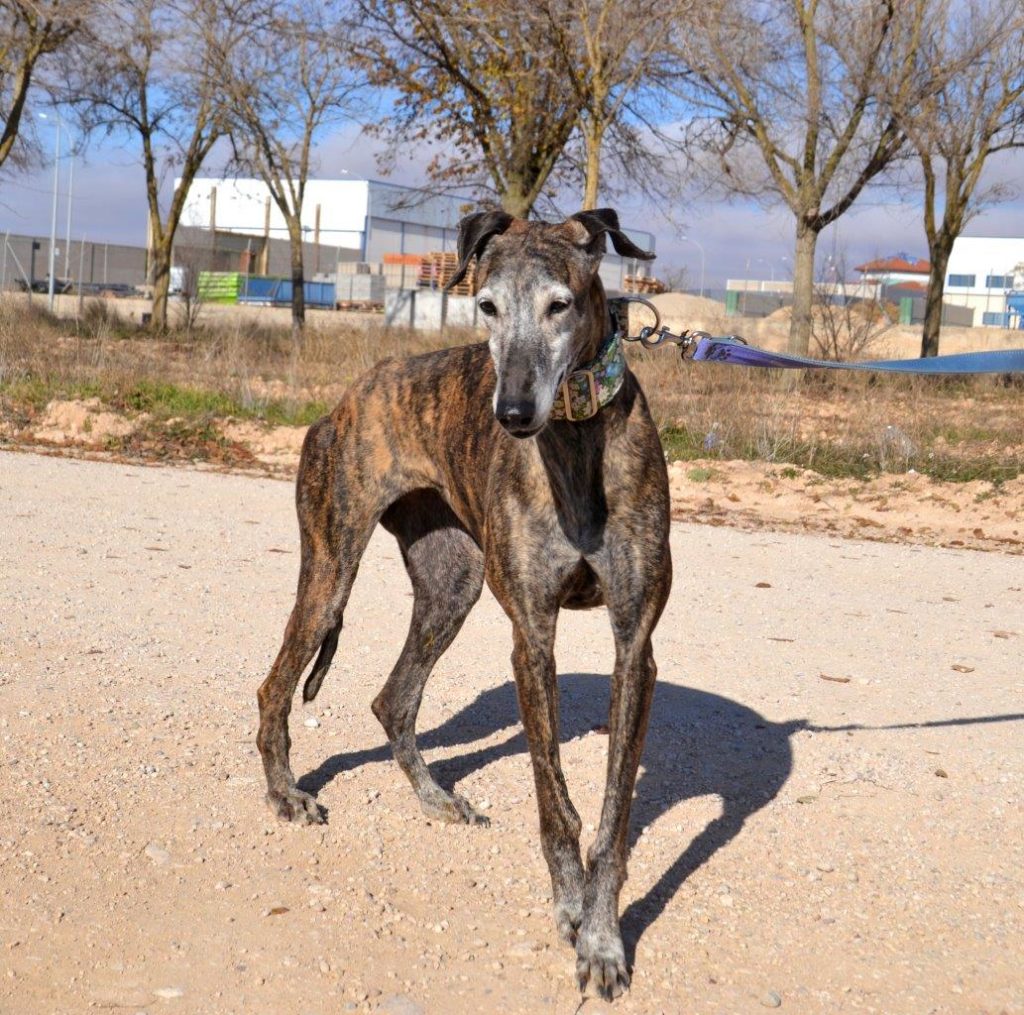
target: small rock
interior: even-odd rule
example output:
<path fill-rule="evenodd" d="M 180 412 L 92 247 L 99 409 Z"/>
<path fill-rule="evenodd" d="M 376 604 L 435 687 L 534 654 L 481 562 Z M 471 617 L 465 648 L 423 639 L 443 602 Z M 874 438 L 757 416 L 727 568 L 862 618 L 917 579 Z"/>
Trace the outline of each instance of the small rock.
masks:
<path fill-rule="evenodd" d="M 163 987 L 153 991 L 154 996 L 166 1000 L 170 1000 L 180 998 L 184 996 L 185 992 L 181 987 Z"/>
<path fill-rule="evenodd" d="M 781 1006 L 782 1002 L 781 996 L 776 991 L 767 991 L 760 999 L 760 1004 L 765 1007 L 772 1008 L 777 1008 Z"/>
<path fill-rule="evenodd" d="M 163 866 L 169 863 L 171 858 L 170 854 L 167 850 L 155 843 L 151 842 L 145 848 L 144 852 L 153 862 L 156 866 Z"/>
<path fill-rule="evenodd" d="M 383 998 L 379 1006 L 379 1011 L 391 1015 L 425 1015 L 425 1010 L 422 1005 L 406 995 L 396 994 Z"/>
<path fill-rule="evenodd" d="M 308 716 L 304 721 L 304 725 L 308 728 L 318 728 L 320 724 L 319 720 L 313 716 Z"/>

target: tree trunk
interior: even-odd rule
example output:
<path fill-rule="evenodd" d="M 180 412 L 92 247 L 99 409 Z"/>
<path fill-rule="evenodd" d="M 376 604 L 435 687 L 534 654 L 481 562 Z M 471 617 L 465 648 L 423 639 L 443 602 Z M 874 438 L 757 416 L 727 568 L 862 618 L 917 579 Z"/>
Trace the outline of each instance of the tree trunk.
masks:
<path fill-rule="evenodd" d="M 600 174 L 600 159 L 603 140 L 603 128 L 598 124 L 591 122 L 584 125 L 584 137 L 586 157 L 585 180 L 582 209 L 591 210 L 597 208 L 599 196 Z"/>
<path fill-rule="evenodd" d="M 533 205 L 526 194 L 527 189 L 525 185 L 520 185 L 519 181 L 512 181 L 507 186 L 501 197 L 502 210 L 515 217 L 523 219 L 527 218 Z"/>
<path fill-rule="evenodd" d="M 812 313 L 814 290 L 814 268 L 815 254 L 818 232 L 798 218 L 794 264 L 792 316 L 787 348 L 788 352 L 796 355 L 807 356 L 809 352 L 812 327 Z"/>
<path fill-rule="evenodd" d="M 151 251 L 152 317 L 151 326 L 158 331 L 166 331 L 168 323 L 168 305 L 171 276 L 171 243 L 153 241 Z"/>
<path fill-rule="evenodd" d="M 942 320 L 944 288 L 948 263 L 952 248 L 952 240 L 941 230 L 935 237 L 929 248 L 930 272 L 926 297 L 924 325 L 922 334 L 921 357 L 932 357 L 938 355 Z"/>
<path fill-rule="evenodd" d="M 301 227 L 297 218 L 289 218 L 288 227 L 289 231 L 291 262 L 292 296 L 292 335 L 296 345 L 301 344 L 305 322 L 304 275 L 304 266 Z"/>

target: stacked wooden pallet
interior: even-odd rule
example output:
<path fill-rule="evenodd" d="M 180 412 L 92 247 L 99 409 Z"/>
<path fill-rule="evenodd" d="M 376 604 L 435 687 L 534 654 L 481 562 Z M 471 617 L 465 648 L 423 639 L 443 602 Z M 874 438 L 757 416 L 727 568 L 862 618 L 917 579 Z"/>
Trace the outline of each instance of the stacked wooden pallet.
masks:
<path fill-rule="evenodd" d="M 659 294 L 667 291 L 667 286 L 662 282 L 656 278 L 649 276 L 637 276 L 627 275 L 624 279 L 624 288 L 627 293 L 640 294 Z"/>
<path fill-rule="evenodd" d="M 459 261 L 457 254 L 450 252 L 431 252 L 422 257 L 417 283 L 420 288 L 443 289 L 456 273 Z M 475 261 L 464 278 L 451 290 L 452 294 L 467 296 L 473 294 L 475 287 Z"/>

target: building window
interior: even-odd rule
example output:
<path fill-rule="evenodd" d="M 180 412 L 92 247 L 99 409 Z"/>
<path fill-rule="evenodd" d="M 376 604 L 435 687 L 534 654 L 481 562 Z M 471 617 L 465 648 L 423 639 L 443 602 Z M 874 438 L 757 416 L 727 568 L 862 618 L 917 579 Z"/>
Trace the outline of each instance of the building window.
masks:
<path fill-rule="evenodd" d="M 974 288 L 976 280 L 976 275 L 956 274 L 950 274 L 948 277 L 948 286 L 953 287 Z"/>
<path fill-rule="evenodd" d="M 982 316 L 982 324 L 986 326 L 993 326 L 1005 328 L 1010 328 L 1009 313 L 999 312 L 984 312 Z"/>
<path fill-rule="evenodd" d="M 990 275 L 986 277 L 985 287 L 989 289 L 1013 289 L 1014 276 L 1010 275 Z"/>

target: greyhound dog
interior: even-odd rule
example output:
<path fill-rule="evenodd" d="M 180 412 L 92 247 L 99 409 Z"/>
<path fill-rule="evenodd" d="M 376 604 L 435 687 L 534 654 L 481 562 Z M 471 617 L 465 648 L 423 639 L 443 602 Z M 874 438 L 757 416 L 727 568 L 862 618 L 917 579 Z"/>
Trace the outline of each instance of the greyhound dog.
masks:
<path fill-rule="evenodd" d="M 536 785 L 543 853 L 550 870 L 557 930 L 577 951 L 577 982 L 611 1000 L 630 985 L 619 926 L 619 894 L 626 877 L 629 812 L 657 674 L 650 639 L 671 588 L 669 493 L 664 455 L 643 394 L 625 361 L 598 273 L 607 238 L 624 257 L 651 259 L 622 233 L 614 210 L 581 211 L 560 224 L 518 220 L 501 211 L 474 212 L 459 224 L 457 284 L 476 258 L 477 301 L 490 341 L 378 364 L 352 386 L 331 414 L 312 425 L 304 441 L 296 489 L 302 552 L 297 597 L 278 656 L 259 692 L 259 743 L 273 811 L 282 819 L 319 824 L 324 818 L 317 801 L 297 787 L 289 762 L 288 718 L 298 679 L 319 649 L 302 696 L 314 699 L 335 654 L 344 612 L 360 559 L 378 522 L 396 537 L 414 588 L 412 624 L 400 657 L 372 706 L 427 816 L 453 822 L 487 823 L 466 800 L 437 785 L 415 744 L 415 722 L 428 675 L 459 630 L 486 581 L 513 624 L 513 672 Z M 599 827 L 583 866 L 579 844 L 581 822 L 568 794 L 559 759 L 559 696 L 553 648 L 559 608 L 584 609 L 606 605 L 616 645 L 610 702 L 607 780 Z"/>

